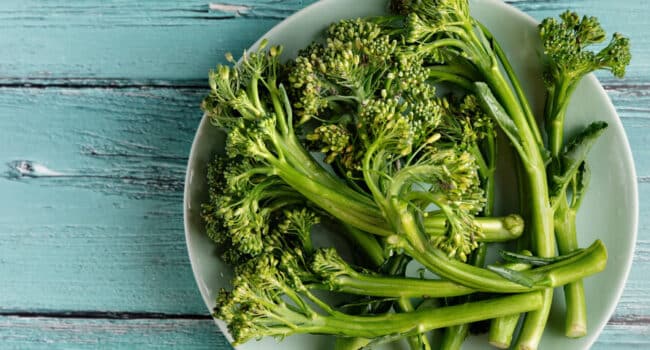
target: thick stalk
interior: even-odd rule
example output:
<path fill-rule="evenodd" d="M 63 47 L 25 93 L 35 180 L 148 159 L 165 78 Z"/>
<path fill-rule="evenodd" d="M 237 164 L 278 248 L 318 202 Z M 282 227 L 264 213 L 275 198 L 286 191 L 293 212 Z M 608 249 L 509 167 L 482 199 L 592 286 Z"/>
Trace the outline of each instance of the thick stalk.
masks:
<path fill-rule="evenodd" d="M 514 314 L 507 316 L 496 318 L 491 321 L 488 337 L 489 343 L 493 346 L 500 349 L 509 349 L 513 336 L 520 318 L 522 314 Z"/>
<path fill-rule="evenodd" d="M 369 264 L 374 268 L 378 268 L 385 262 L 385 258 L 383 249 L 378 241 L 376 236 L 363 231 L 351 225 L 344 222 L 340 222 L 346 232 L 346 236 L 352 241 L 354 247 L 359 248 L 365 254 Z"/>
<path fill-rule="evenodd" d="M 407 341 L 409 345 L 412 350 L 431 350 L 431 346 L 429 341 L 425 333 L 421 332 L 408 337 Z M 416 311 L 409 298 L 402 297 L 398 299 L 397 304 L 398 311 L 405 313 Z"/>
<path fill-rule="evenodd" d="M 550 204 L 547 180 L 545 170 L 546 168 L 542 153 L 535 139 L 533 130 L 537 129 L 537 125 L 529 125 L 527 119 L 523 113 L 521 107 L 501 74 L 498 67 L 494 67 L 489 79 L 494 91 L 520 132 L 521 146 L 525 154 L 521 155 L 525 160 L 524 169 L 526 176 L 527 189 L 529 194 L 531 239 L 534 254 L 543 257 L 552 257 L 555 253 L 555 241 L 553 219 L 553 211 Z M 543 292 L 544 306 L 528 314 L 525 321 L 517 343 L 516 348 L 524 350 L 537 349 L 547 321 L 551 306 L 553 293 L 552 289 L 548 289 Z"/>
<path fill-rule="evenodd" d="M 404 276 L 408 264 L 412 259 L 402 254 L 394 255 L 382 266 L 381 272 L 385 274 L 399 278 Z M 417 333 L 419 334 L 407 335 L 406 340 L 411 350 L 431 350 L 429 342 L 425 333 Z M 410 312 L 415 310 L 409 297 L 397 297 L 397 300 L 393 303 L 388 302 L 388 307 L 391 303 L 397 312 Z M 352 274 L 356 274 L 356 271 L 350 270 Z"/>
<path fill-rule="evenodd" d="M 508 349 L 510 346 L 519 320 L 522 315 L 520 313 L 506 316 L 493 319 L 490 324 L 488 339 L 490 344 L 500 349 Z M 520 263 L 521 264 L 514 264 L 509 267 L 511 270 L 522 271 L 529 270 L 532 265 Z M 524 255 L 532 255 L 529 251 L 525 251 Z"/>
<path fill-rule="evenodd" d="M 585 336 L 587 331 L 587 316 L 583 280 L 577 281 L 564 286 L 566 312 L 565 335 L 568 337 L 575 338 Z M 576 231 L 576 211 L 568 206 L 566 198 L 561 198 L 560 202 L 555 214 L 555 232 L 557 239 L 559 254 L 566 254 L 578 249 L 578 245 Z"/>
<path fill-rule="evenodd" d="M 530 288 L 511 281 L 491 271 L 469 265 L 447 257 L 445 253 L 435 249 L 423 253 L 418 251 L 409 245 L 404 238 L 395 235 L 387 238 L 388 242 L 413 257 L 430 270 L 443 278 L 474 288 L 480 291 L 498 293 L 511 293 L 524 292 L 539 289 L 548 289 L 566 284 L 600 272 L 606 267 L 607 253 L 605 246 L 600 240 L 596 240 L 591 246 L 570 257 L 548 265 L 520 273 L 533 282 L 533 287 Z"/>
<path fill-rule="evenodd" d="M 386 236 L 394 232 L 386 227 L 386 222 L 376 208 L 354 200 L 345 195 L 339 187 L 346 187 L 342 184 L 335 189 L 322 185 L 313 180 L 306 178 L 302 173 L 283 163 L 279 162 L 273 165 L 278 169 L 278 175 L 288 184 L 308 199 L 335 217 L 360 229 L 377 235 Z"/>
<path fill-rule="evenodd" d="M 531 202 L 531 221 L 533 250 L 536 255 L 543 257 L 550 257 L 555 254 L 553 216 L 553 212 L 550 206 L 548 194 L 548 189 L 544 172 L 545 168 L 542 163 L 533 169 L 528 169 L 527 174 L 529 181 L 529 187 Z M 528 313 L 525 320 L 515 348 L 522 350 L 530 350 L 537 349 L 546 325 L 552 302 L 553 294 L 553 290 L 549 288 L 543 291 L 543 305 L 541 308 Z"/>
<path fill-rule="evenodd" d="M 529 104 L 519 80 L 505 53 L 499 43 L 482 23 L 477 22 L 482 32 L 488 39 L 494 52 L 502 64 L 508 78 L 517 96 L 523 112 L 525 115 L 529 125 L 537 125 L 535 117 Z M 535 140 L 539 147 L 543 147 L 543 140 L 538 128 L 533 128 L 533 133 Z"/>
<path fill-rule="evenodd" d="M 442 338 L 440 349 L 443 350 L 459 350 L 466 338 L 469 332 L 469 324 L 459 324 L 461 325 L 456 325 L 445 328 Z M 458 304 L 462 306 L 462 303 Z"/>
<path fill-rule="evenodd" d="M 549 94 L 553 92 L 553 96 L 548 96 L 549 103 L 545 107 L 545 118 L 548 136 L 548 140 L 549 150 L 554 160 L 556 160 L 562 150 L 562 148 L 564 141 L 564 123 L 568 98 L 567 93 L 573 90 L 568 81 L 564 80 L 559 86 L 555 86 L 549 90 Z M 554 167 L 558 167 L 560 163 L 554 163 Z"/>
<path fill-rule="evenodd" d="M 347 293 L 357 295 L 365 295 L 377 297 L 402 298 L 434 298 L 460 296 L 475 293 L 474 289 L 463 286 L 456 283 L 444 280 L 430 280 L 402 277 L 386 277 L 379 275 L 370 275 L 358 273 L 350 273 L 346 275 L 337 276 L 330 281 L 328 286 L 322 286 L 330 291 L 333 287 L 334 291 Z"/>
<path fill-rule="evenodd" d="M 568 79 L 564 79 L 560 85 L 553 88 L 553 96 L 546 97 L 551 101 L 547 106 L 546 117 L 548 121 L 549 146 L 553 162 L 550 167 L 549 178 L 562 172 L 562 165 L 560 157 L 564 143 L 564 123 L 569 97 L 577 84 L 570 84 Z M 587 331 L 587 318 L 586 305 L 583 282 L 577 281 L 564 287 L 566 311 L 565 333 L 567 337 L 576 338 L 585 336 Z M 554 215 L 554 227 L 559 253 L 566 254 L 578 248 L 576 226 L 576 210 L 568 206 L 567 192 L 563 192 L 558 200 L 558 206 Z"/>
<path fill-rule="evenodd" d="M 474 222 L 480 227 L 483 237 L 477 237 L 476 240 L 480 242 L 504 242 L 519 238 L 523 232 L 524 228 L 524 220 L 518 215 L 513 214 L 503 217 L 475 217 Z M 446 234 L 447 230 L 447 219 L 443 216 L 428 216 L 423 219 L 423 224 L 427 235 L 432 236 L 437 236 Z"/>
<path fill-rule="evenodd" d="M 334 347 L 334 350 L 358 350 L 362 349 L 371 343 L 371 339 L 356 337 L 337 337 Z"/>
<path fill-rule="evenodd" d="M 377 269 L 383 265 L 386 261 L 384 254 L 383 249 L 377 240 L 376 236 L 360 230 L 346 223 L 342 223 L 347 232 L 348 236 L 354 243 L 354 245 L 361 249 L 368 259 L 373 268 Z M 356 350 L 362 348 L 370 343 L 371 339 L 359 338 L 346 338 L 338 337 L 335 344 L 335 350 Z M 430 350 L 430 346 L 428 340 L 424 334 L 419 334 L 407 337 L 409 344 L 413 350 Z M 398 300 L 399 311 L 404 312 L 409 312 L 414 310 L 409 298 L 401 296 Z M 395 266 L 396 269 L 392 269 L 387 273 L 392 274 L 403 274 L 403 268 Z M 362 292 L 356 294 L 364 296 L 372 296 L 364 292 L 363 289 L 358 289 Z M 325 290 L 330 290 L 332 286 L 328 286 Z M 345 287 L 340 291 L 346 292 Z M 352 274 L 357 274 L 352 269 Z"/>
<path fill-rule="evenodd" d="M 519 263 L 504 264 L 504 267 L 512 270 L 521 271 L 524 276 L 535 281 L 544 281 L 543 285 L 539 285 L 528 288 L 515 283 L 512 289 L 489 289 L 471 288 L 446 280 L 431 280 L 394 276 L 388 276 L 361 273 L 351 269 L 347 269 L 341 273 L 328 279 L 328 285 L 311 285 L 312 288 L 362 295 L 391 298 L 431 298 L 461 296 L 477 292 L 514 293 L 558 287 L 602 271 L 606 265 L 607 252 L 601 241 L 596 241 L 589 247 L 575 255 L 552 264 L 528 270 L 530 266 Z M 499 282 L 510 282 L 499 276 L 495 275 Z M 401 288 L 394 288 L 397 284 Z"/>
<path fill-rule="evenodd" d="M 490 319 L 516 313 L 526 312 L 540 307 L 542 301 L 539 291 L 495 298 L 461 305 L 451 306 L 434 309 L 427 309 L 404 313 L 392 313 L 376 316 L 355 316 L 338 314 L 334 316 L 317 316 L 312 318 L 310 323 L 295 329 L 296 332 L 305 333 L 335 334 L 341 336 L 368 338 L 382 337 L 396 334 L 407 335 L 417 334 L 444 327 Z"/>
<path fill-rule="evenodd" d="M 320 182 L 327 186 L 336 188 L 353 199 L 367 205 L 375 205 L 371 198 L 347 186 L 339 179 L 327 171 L 319 164 L 313 158 L 300 143 L 293 134 L 283 138 L 285 142 L 283 152 L 289 164 L 295 168 L 304 170 L 300 171 L 308 178 Z"/>
<path fill-rule="evenodd" d="M 545 171 L 546 167 L 542 152 L 535 141 L 533 130 L 537 129 L 537 125 L 529 125 L 516 99 L 497 67 L 493 67 L 490 77 L 490 86 L 495 96 L 499 100 L 517 128 L 520 134 L 521 151 L 525 154 L 519 154 L 523 160 L 523 167 L 526 177 L 527 189 L 529 194 L 531 215 L 530 226 L 534 253 L 539 256 L 548 257 L 554 255 L 553 214 L 549 200 L 548 185 Z"/>

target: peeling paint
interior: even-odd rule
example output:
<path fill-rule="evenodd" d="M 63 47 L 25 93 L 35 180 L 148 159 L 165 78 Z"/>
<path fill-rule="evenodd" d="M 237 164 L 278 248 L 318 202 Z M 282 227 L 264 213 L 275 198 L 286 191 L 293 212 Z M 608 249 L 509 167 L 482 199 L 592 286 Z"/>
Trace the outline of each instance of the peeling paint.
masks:
<path fill-rule="evenodd" d="M 244 5 L 225 4 L 221 3 L 210 3 L 209 6 L 209 10 L 212 11 L 230 12 L 232 13 L 239 14 L 247 12 L 251 10 L 252 8 L 248 6 Z"/>
<path fill-rule="evenodd" d="M 9 167 L 16 172 L 19 176 L 36 177 L 54 177 L 65 176 L 67 175 L 50 169 L 46 166 L 38 163 L 26 160 L 19 160 L 10 163 Z"/>

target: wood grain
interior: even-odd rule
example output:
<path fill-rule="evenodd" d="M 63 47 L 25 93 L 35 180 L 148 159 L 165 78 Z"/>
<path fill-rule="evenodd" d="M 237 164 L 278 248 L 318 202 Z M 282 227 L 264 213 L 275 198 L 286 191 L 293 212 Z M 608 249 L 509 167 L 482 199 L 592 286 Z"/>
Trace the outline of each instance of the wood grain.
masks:
<path fill-rule="evenodd" d="M 591 349 L 594 350 L 630 349 L 646 349 L 648 342 L 648 337 L 650 334 L 650 327 L 647 322 L 645 323 L 635 323 L 617 323 L 608 325 L 601 334 L 598 340 Z"/>
<path fill-rule="evenodd" d="M 38 349 L 130 349 L 159 349 L 163 348 L 186 349 L 231 349 L 223 336 L 221 336 L 212 320 L 152 320 L 148 319 L 126 320 L 30 318 L 16 317 L 0 317 L 0 341 L 3 349 L 11 350 Z"/>
<path fill-rule="evenodd" d="M 12 54 L 0 57 L 0 84 L 27 83 L 33 79 L 58 82 L 60 78 L 95 78 L 116 80 L 131 79 L 185 80 L 192 79 L 204 81 L 207 71 L 223 58 L 226 52 L 240 53 L 280 20 L 314 1 L 288 0 L 193 1 L 165 0 L 138 2 L 119 0 L 66 1 L 60 0 L 49 2 L 12 0 L 3 2 L 0 11 L 0 48 Z M 219 6 L 220 3 L 230 3 L 236 6 Z"/>
<path fill-rule="evenodd" d="M 141 319 L 131 320 L 30 318 L 18 317 L 0 317 L 0 340 L 4 349 L 10 350 L 39 349 L 96 349 L 100 348 L 121 349 L 159 349 L 163 348 L 176 349 L 232 349 L 211 320 L 159 320 Z M 643 347 L 650 332 L 649 324 L 615 324 L 608 325 L 592 349 L 637 349 Z"/>
<path fill-rule="evenodd" d="M 315 0 L 163 0 L 144 2 L 121 0 L 49 1 L 5 0 L 0 7 L 1 46 L 0 65 L 0 163 L 6 166 L 0 173 L 0 342 L 2 349 L 176 348 L 181 349 L 230 349 L 207 316 L 190 270 L 184 244 L 181 209 L 183 179 L 187 153 L 201 113 L 197 107 L 204 93 L 206 72 L 223 58 L 224 52 L 240 53 L 276 22 Z M 620 31 L 632 37 L 634 59 L 624 81 L 600 75 L 621 116 L 635 156 L 640 192 L 639 238 L 631 274 L 619 306 L 594 349 L 630 349 L 650 346 L 650 199 L 650 39 L 647 28 L 650 23 L 650 9 L 644 1 L 562 0 L 516 0 L 508 2 L 538 19 L 556 15 L 568 8 L 599 17 L 608 31 Z"/>
<path fill-rule="evenodd" d="M 8 136 L 0 140 L 0 160 L 7 165 L 4 179 L 0 181 L 0 207 L 5 208 L 5 215 L 0 220 L 0 278 L 7 282 L 0 285 L 0 304 L 4 310 L 102 310 L 205 313 L 188 266 L 183 238 L 180 205 L 185 162 L 194 131 L 201 114 L 197 107 L 205 91 L 201 89 L 128 88 L 120 89 L 0 88 L 0 127 Z M 644 248 L 648 243 L 650 209 L 642 201 L 640 242 L 630 282 L 617 313 L 617 317 L 650 314 L 650 282 L 643 278 L 649 271 L 650 250 Z M 642 109 L 648 102 L 648 93 L 625 87 L 609 91 L 620 111 L 633 145 L 645 144 L 650 120 Z M 643 180 L 650 172 L 648 158 L 637 156 L 641 197 L 650 196 L 650 184 Z M 645 148 L 634 147 L 642 153 Z"/>
<path fill-rule="evenodd" d="M 181 204 L 186 158 L 201 112 L 197 107 L 204 92 L 163 89 L 1 89 L 0 94 L 0 130 L 4 131 L 0 143 L 0 161 L 7 166 L 0 182 L 0 206 L 4 212 L 0 220 L 0 308 L 5 310 L 102 310 L 206 313 L 191 273 L 184 241 Z"/>
<path fill-rule="evenodd" d="M 49 2 L 12 0 L 4 2 L 0 11 L 0 25 L 4 34 L 0 37 L 0 47 L 12 54 L 0 56 L 0 84 L 28 84 L 32 80 L 49 81 L 57 85 L 63 79 L 90 78 L 116 80 L 133 79 L 141 81 L 154 80 L 203 82 L 207 71 L 223 58 L 224 53 L 230 51 L 238 54 L 281 19 L 315 0 L 286 0 L 190 1 L 168 0 L 141 2 L 132 2 L 124 0 L 56 1 Z M 554 0 L 535 1 L 508 1 L 540 21 L 544 17 L 555 16 L 568 8 L 599 17 L 608 32 L 621 31 L 632 38 L 634 58 L 625 81 L 631 84 L 650 80 L 650 37 L 645 35 L 650 16 L 650 9 L 640 0 L 613 1 L 589 0 L 576 1 Z M 615 81 L 606 74 L 600 74 L 606 82 Z M 219 4 L 231 4 L 230 10 L 218 10 L 225 8 Z"/>

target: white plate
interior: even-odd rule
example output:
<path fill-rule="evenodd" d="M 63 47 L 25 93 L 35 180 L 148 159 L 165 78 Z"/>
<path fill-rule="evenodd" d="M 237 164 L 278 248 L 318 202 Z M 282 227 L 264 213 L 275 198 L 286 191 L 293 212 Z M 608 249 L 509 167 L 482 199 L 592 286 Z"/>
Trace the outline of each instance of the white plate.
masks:
<path fill-rule="evenodd" d="M 593 344 L 614 310 L 622 292 L 631 264 L 637 229 L 638 204 L 635 171 L 628 142 L 618 116 L 603 88 L 593 76 L 588 76 L 576 91 L 568 111 L 567 128 L 575 130 L 594 120 L 602 120 L 609 123 L 609 128 L 593 148 L 589 160 L 593 175 L 590 187 L 578 216 L 579 244 L 584 247 L 598 238 L 604 241 L 609 253 L 608 265 L 605 271 L 585 281 L 588 310 L 588 336 L 575 340 L 564 337 L 563 299 L 561 289 L 557 290 L 554 306 L 540 349 L 587 349 Z M 193 271 L 203 299 L 211 311 L 215 305 L 215 298 L 219 288 L 229 285 L 231 270 L 219 260 L 214 243 L 207 238 L 200 216 L 200 206 L 207 198 L 206 165 L 217 151 L 223 148 L 223 136 L 203 118 L 197 132 L 190 155 L 185 186 L 184 211 L 186 240 Z M 544 91 L 540 75 L 539 46 L 535 20 L 514 8 L 495 0 L 471 0 L 471 12 L 492 31 L 507 53 L 519 76 L 533 106 L 538 112 L 543 105 Z M 385 13 L 387 0 L 322 0 L 291 16 L 263 36 L 272 43 L 285 46 L 285 54 L 292 55 L 319 36 L 327 25 L 340 19 Z M 281 349 L 286 350 L 331 349 L 331 337 L 313 336 L 292 336 L 279 343 L 272 339 L 248 342 L 237 349 Z M 470 337 L 463 349 L 485 349 L 488 343 L 480 337 Z M 225 325 L 217 320 L 218 327 L 228 336 Z"/>

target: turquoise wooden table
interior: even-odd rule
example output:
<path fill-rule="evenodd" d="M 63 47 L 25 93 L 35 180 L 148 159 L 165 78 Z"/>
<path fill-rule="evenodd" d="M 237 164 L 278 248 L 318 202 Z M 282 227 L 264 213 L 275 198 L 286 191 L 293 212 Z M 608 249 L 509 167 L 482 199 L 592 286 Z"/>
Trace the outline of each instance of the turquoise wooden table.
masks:
<path fill-rule="evenodd" d="M 129 1 L 125 0 L 2 0 L 0 6 L 0 161 L 5 164 L 0 180 L 0 349 L 230 349 L 210 318 L 193 279 L 185 247 L 182 218 L 182 187 L 188 151 L 201 115 L 198 105 L 206 91 L 206 73 L 229 51 L 239 53 L 273 25 L 313 1 L 289 0 L 229 0 L 229 4 L 196 0 Z M 643 0 L 534 0 L 510 2 L 539 20 L 569 8 L 598 16 L 609 31 L 621 31 L 632 37 L 634 58 L 626 80 L 601 79 L 623 119 L 636 161 L 640 199 L 639 236 L 631 274 L 621 301 L 594 349 L 650 348 L 650 136 L 650 9 Z"/>

